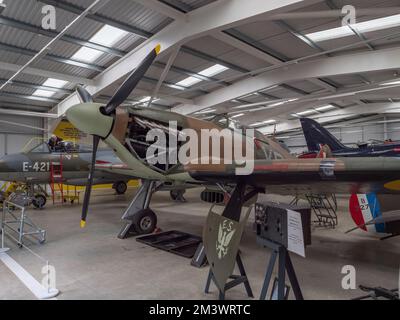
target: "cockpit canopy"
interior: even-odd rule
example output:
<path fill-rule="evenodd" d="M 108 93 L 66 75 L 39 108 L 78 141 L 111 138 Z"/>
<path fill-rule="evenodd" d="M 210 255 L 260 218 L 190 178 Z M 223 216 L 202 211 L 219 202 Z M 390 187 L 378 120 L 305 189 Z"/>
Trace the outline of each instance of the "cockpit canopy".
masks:
<path fill-rule="evenodd" d="M 51 150 L 49 146 L 46 142 L 43 142 L 39 144 L 37 144 L 31 148 L 26 148 L 25 154 L 26 153 L 77 153 L 92 152 L 92 148 L 89 146 L 82 146 L 74 143 L 70 141 L 61 141 L 54 150 Z"/>

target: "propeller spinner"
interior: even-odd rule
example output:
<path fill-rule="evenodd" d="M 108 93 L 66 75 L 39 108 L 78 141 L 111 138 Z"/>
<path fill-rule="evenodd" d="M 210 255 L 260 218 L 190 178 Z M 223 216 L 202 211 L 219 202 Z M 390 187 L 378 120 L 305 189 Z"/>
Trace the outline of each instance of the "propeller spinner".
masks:
<path fill-rule="evenodd" d="M 74 126 L 85 133 L 93 135 L 93 147 L 91 164 L 82 210 L 81 223 L 81 227 L 85 228 L 90 198 L 92 187 L 95 168 L 97 151 L 100 140 L 105 138 L 111 133 L 114 121 L 112 116 L 117 108 L 125 101 L 143 77 L 154 61 L 161 50 L 161 46 L 159 44 L 129 76 L 115 93 L 106 106 L 101 104 L 93 103 L 93 99 L 91 95 L 85 88 L 78 86 L 77 91 L 82 103 L 71 107 L 67 112 L 67 117 Z"/>

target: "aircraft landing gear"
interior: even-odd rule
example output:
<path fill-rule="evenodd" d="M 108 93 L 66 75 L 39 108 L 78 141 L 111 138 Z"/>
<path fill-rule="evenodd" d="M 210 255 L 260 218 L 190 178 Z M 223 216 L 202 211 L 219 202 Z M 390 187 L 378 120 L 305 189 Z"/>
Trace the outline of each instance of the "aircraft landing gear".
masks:
<path fill-rule="evenodd" d="M 127 183 L 123 181 L 118 181 L 113 184 L 113 188 L 119 196 L 120 195 L 124 195 L 127 190 Z"/>
<path fill-rule="evenodd" d="M 156 181 L 142 180 L 142 185 L 135 196 L 131 203 L 125 212 L 122 218 L 126 223 L 120 232 L 117 238 L 124 239 L 133 236 L 152 233 L 156 229 L 157 225 L 157 216 L 149 207 L 152 195 L 162 184 Z"/>
<path fill-rule="evenodd" d="M 186 190 L 182 189 L 183 190 L 171 190 L 170 192 L 170 196 L 173 201 L 178 202 L 184 203 L 186 202 L 186 198 L 185 200 L 184 195 Z"/>
<path fill-rule="evenodd" d="M 132 221 L 136 231 L 140 234 L 145 234 L 152 233 L 155 229 L 157 225 L 157 217 L 155 213 L 149 208 L 140 211 L 132 217 Z"/>
<path fill-rule="evenodd" d="M 42 209 L 46 205 L 47 199 L 43 194 L 36 194 L 32 199 L 32 205 L 37 209 Z"/>

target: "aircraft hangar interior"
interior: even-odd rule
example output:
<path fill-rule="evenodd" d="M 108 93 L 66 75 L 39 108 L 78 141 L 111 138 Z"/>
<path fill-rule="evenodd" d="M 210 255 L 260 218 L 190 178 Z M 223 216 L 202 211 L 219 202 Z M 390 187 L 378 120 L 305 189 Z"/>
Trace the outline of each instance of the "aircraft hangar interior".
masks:
<path fill-rule="evenodd" d="M 170 309 L 154 303 L 143 309 L 149 320 L 152 315 L 170 315 L 173 319 L 196 314 L 191 308 L 183 312 L 184 300 L 196 300 L 200 306 L 210 300 L 244 301 L 247 306 L 258 300 L 266 301 L 253 307 L 267 310 L 269 300 L 399 300 L 400 263 L 400 2 L 391 0 L 0 0 L 0 300 L 170 300 Z M 240 314 L 255 320 L 255 314 L 234 304 L 228 311 L 201 309 L 214 315 Z"/>

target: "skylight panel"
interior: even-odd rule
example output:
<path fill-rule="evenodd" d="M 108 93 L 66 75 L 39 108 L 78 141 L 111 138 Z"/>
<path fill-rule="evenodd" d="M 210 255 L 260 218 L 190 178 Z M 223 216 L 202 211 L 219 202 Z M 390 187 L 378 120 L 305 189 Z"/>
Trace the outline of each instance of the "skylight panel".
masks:
<path fill-rule="evenodd" d="M 328 105 L 324 106 L 316 108 L 314 109 L 321 112 L 331 110 L 336 108 L 335 106 L 331 105 Z"/>
<path fill-rule="evenodd" d="M 69 82 L 65 81 L 52 78 L 48 78 L 43 84 L 43 86 L 46 86 L 56 88 L 62 88 Z M 38 89 L 33 94 L 34 96 L 45 97 L 49 97 L 53 96 L 56 92 L 54 90 Z"/>
<path fill-rule="evenodd" d="M 316 113 L 316 111 L 312 109 L 313 110 L 308 110 L 296 113 L 296 115 L 302 116 L 309 115 L 315 113 Z"/>
<path fill-rule="evenodd" d="M 73 59 L 85 62 L 92 62 L 98 59 L 103 53 L 103 52 L 90 48 L 85 47 L 81 47 L 72 57 L 72 59 Z"/>
<path fill-rule="evenodd" d="M 202 80 L 199 79 L 194 77 L 189 77 L 175 84 L 177 85 L 187 87 L 193 86 L 193 85 L 202 81 Z"/>
<path fill-rule="evenodd" d="M 208 77 L 212 77 L 227 70 L 228 70 L 228 68 L 224 66 L 217 64 L 213 66 L 204 70 L 199 73 L 200 75 Z"/>
<path fill-rule="evenodd" d="M 352 28 L 361 33 L 364 33 L 386 29 L 400 26 L 400 14 L 391 16 L 377 19 L 376 19 L 354 24 L 351 25 Z M 315 42 L 319 42 L 349 36 L 353 36 L 354 32 L 347 26 L 341 26 L 343 27 L 334 28 L 308 34 L 305 36 Z"/>
<path fill-rule="evenodd" d="M 51 91 L 39 89 L 37 90 L 33 93 L 34 96 L 45 97 L 50 97 L 54 95 L 56 93 L 53 91 Z"/>
<path fill-rule="evenodd" d="M 151 98 L 150 96 L 147 96 L 138 101 L 140 103 L 144 103 L 149 102 Z M 153 98 L 152 102 L 154 102 L 152 103 L 156 102 L 160 100 L 157 98 Z"/>
<path fill-rule="evenodd" d="M 275 122 L 277 121 L 272 119 L 270 120 L 263 121 L 261 122 L 257 122 L 250 125 L 252 127 L 264 125 L 269 125 L 277 123 Z"/>
<path fill-rule="evenodd" d="M 92 42 L 108 47 L 110 47 L 114 45 L 129 33 L 125 31 L 115 27 L 108 25 L 104 25 L 90 40 L 90 42 Z"/>
<path fill-rule="evenodd" d="M 400 80 L 398 81 L 386 82 L 379 85 L 384 86 L 396 85 L 400 84 Z"/>
<path fill-rule="evenodd" d="M 194 114 L 204 114 L 213 113 L 217 111 L 216 109 L 204 109 L 206 110 L 199 111 Z"/>
<path fill-rule="evenodd" d="M 66 81 L 50 78 L 43 83 L 44 86 L 47 86 L 57 88 L 63 88 L 68 82 Z"/>
<path fill-rule="evenodd" d="M 89 41 L 108 47 L 112 47 L 114 45 L 129 33 L 125 31 L 108 25 L 104 25 Z M 85 47 L 81 47 L 71 58 L 74 59 L 85 62 L 93 62 L 103 55 L 103 52 L 90 48 Z"/>
<path fill-rule="evenodd" d="M 216 64 L 198 73 L 201 75 L 207 77 L 212 77 L 227 70 L 228 70 L 228 68 L 218 64 Z M 202 80 L 196 77 L 190 76 L 176 83 L 176 85 L 186 87 L 190 87 L 202 81 Z"/>
<path fill-rule="evenodd" d="M 233 119 L 244 116 L 246 114 L 243 113 L 242 113 L 229 117 Z"/>

